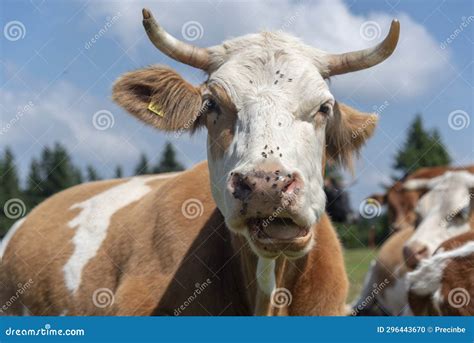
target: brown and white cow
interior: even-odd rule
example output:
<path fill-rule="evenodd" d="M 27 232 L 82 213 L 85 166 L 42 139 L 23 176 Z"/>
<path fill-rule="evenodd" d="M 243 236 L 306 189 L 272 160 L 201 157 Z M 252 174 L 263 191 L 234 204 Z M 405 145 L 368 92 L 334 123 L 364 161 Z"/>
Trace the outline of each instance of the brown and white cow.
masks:
<path fill-rule="evenodd" d="M 395 182 L 384 194 L 378 194 L 370 196 L 381 204 L 387 206 L 388 219 L 393 233 L 382 246 L 377 257 L 372 263 L 366 276 L 363 289 L 360 296 L 353 304 L 353 313 L 360 315 L 394 315 L 407 314 L 407 292 L 405 275 L 408 270 L 405 264 L 405 258 L 403 252 L 403 247 L 413 234 L 417 221 L 416 206 L 420 197 L 427 191 L 423 189 L 407 189 L 403 186 L 405 181 L 422 179 L 429 180 L 451 171 L 464 171 L 474 172 L 474 166 L 458 167 L 449 167 L 440 166 L 422 168 L 407 176 L 404 180 Z"/>
<path fill-rule="evenodd" d="M 412 312 L 416 315 L 423 315 L 474 316 L 474 230 L 470 231 L 447 240 L 441 244 L 432 257 L 421 261 L 419 266 L 414 271 L 407 274 L 407 278 L 409 291 L 409 302 Z"/>
<path fill-rule="evenodd" d="M 115 101 L 135 116 L 156 128 L 167 131 L 192 131 L 202 127 L 208 130 L 208 161 L 178 175 L 160 175 L 85 184 L 55 195 L 32 211 L 14 234 L 4 252 L 0 276 L 3 286 L 1 300 L 10 299 L 19 283 L 34 283 L 8 310 L 15 315 L 24 311 L 32 314 L 193 315 L 340 315 L 344 313 L 347 284 L 340 244 L 324 210 L 323 171 L 327 159 L 350 165 L 352 154 L 357 152 L 375 128 L 376 116 L 367 115 L 335 101 L 326 81 L 331 76 L 368 68 L 385 60 L 395 49 L 399 35 L 399 22 L 394 20 L 386 39 L 374 48 L 341 54 L 329 54 L 309 46 L 287 34 L 266 32 L 240 37 L 211 48 L 198 48 L 177 40 L 157 24 L 148 10 L 143 10 L 143 23 L 150 39 L 157 48 L 174 59 L 206 71 L 208 78 L 202 85 L 193 86 L 168 67 L 154 66 L 125 74 L 115 84 L 113 94 Z M 97 295 L 105 290 L 113 305 L 104 307 Z"/>
<path fill-rule="evenodd" d="M 404 188 L 412 190 L 420 190 L 426 192 L 421 198 L 416 208 L 418 224 L 414 233 L 405 244 L 403 250 L 406 266 L 411 269 L 415 269 L 422 259 L 430 257 L 439 246 L 445 241 L 474 229 L 474 174 L 466 170 L 460 171 L 451 171 L 432 179 L 422 179 L 410 180 L 405 183 Z"/>
<path fill-rule="evenodd" d="M 473 166 L 459 167 L 441 166 L 421 168 L 410 174 L 401 180 L 396 182 L 383 194 L 375 194 L 370 197 L 378 201 L 380 205 L 387 207 L 387 213 L 391 231 L 396 232 L 405 229 L 413 229 L 416 224 L 417 217 L 415 209 L 419 199 L 423 194 L 424 190 L 405 189 L 404 182 L 413 179 L 431 179 L 444 174 L 449 171 L 459 171 L 466 170 L 474 174 L 474 164 Z"/>

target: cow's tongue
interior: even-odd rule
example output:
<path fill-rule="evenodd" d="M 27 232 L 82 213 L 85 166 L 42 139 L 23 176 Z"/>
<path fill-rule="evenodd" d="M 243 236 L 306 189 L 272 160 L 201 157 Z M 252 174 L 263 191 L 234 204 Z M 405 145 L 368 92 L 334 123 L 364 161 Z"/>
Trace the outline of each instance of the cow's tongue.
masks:
<path fill-rule="evenodd" d="M 296 225 L 295 223 L 288 219 L 289 220 L 276 220 L 272 222 L 268 223 L 268 225 L 262 225 L 261 228 L 267 237 L 271 238 L 276 239 L 286 240 L 304 236 L 307 234 L 307 230 Z"/>

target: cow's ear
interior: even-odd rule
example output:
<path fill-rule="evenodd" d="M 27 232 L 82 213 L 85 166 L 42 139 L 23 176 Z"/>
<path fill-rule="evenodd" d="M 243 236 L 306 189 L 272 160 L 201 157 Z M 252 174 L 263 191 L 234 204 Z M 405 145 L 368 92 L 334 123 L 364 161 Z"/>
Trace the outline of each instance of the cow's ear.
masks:
<path fill-rule="evenodd" d="M 202 104 L 202 99 L 199 88 L 194 86 L 187 82 L 178 74 L 175 71 L 163 66 L 153 66 L 124 74 L 115 83 L 113 89 L 113 98 L 119 105 L 138 118 L 147 123 L 155 127 L 166 131 L 189 130 L 195 129 L 199 122 L 198 118 L 199 116 Z"/>
<path fill-rule="evenodd" d="M 378 120 L 377 115 L 365 113 L 359 111 L 341 103 L 336 102 L 333 108 L 333 117 L 329 120 L 326 132 L 327 154 L 328 159 L 337 162 L 350 169 L 352 168 L 352 157 L 355 153 L 357 155 L 360 149 L 368 138 L 372 136 Z"/>

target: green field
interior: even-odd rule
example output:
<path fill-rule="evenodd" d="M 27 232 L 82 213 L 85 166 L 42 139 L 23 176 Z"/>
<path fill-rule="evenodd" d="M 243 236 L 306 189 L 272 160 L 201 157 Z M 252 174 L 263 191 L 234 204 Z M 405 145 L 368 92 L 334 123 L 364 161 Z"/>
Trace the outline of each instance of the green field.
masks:
<path fill-rule="evenodd" d="M 367 271 L 369 267 L 371 261 L 376 255 L 377 251 L 372 249 L 364 248 L 358 248 L 356 249 L 345 249 L 344 254 L 346 269 L 348 276 L 350 284 L 350 288 L 349 293 L 348 302 L 352 302 L 356 298 L 360 292 L 363 285 L 364 278 Z"/>

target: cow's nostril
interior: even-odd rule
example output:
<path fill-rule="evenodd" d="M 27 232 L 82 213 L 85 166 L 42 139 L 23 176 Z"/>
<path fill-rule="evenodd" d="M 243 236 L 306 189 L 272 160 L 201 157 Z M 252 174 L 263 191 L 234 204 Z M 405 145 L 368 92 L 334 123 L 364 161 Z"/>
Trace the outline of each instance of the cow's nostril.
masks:
<path fill-rule="evenodd" d="M 241 173 L 234 173 L 230 181 L 230 187 L 233 197 L 240 200 L 247 200 L 250 195 L 253 191 L 252 185 L 253 186 L 257 185 L 255 182 L 251 182 L 248 177 L 244 177 Z"/>
<path fill-rule="evenodd" d="M 291 174 L 287 174 L 285 179 L 285 183 L 283 188 L 282 191 L 288 193 L 298 192 L 300 187 L 301 187 L 301 184 L 299 176 L 295 173 Z"/>
<path fill-rule="evenodd" d="M 414 245 L 413 247 L 405 246 L 403 249 L 403 254 L 407 267 L 413 270 L 417 267 L 421 260 L 422 260 L 427 257 L 428 257 L 429 253 L 428 247 L 425 245 Z"/>

